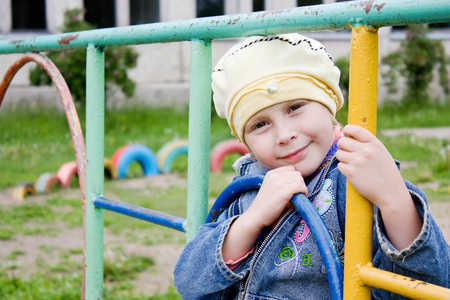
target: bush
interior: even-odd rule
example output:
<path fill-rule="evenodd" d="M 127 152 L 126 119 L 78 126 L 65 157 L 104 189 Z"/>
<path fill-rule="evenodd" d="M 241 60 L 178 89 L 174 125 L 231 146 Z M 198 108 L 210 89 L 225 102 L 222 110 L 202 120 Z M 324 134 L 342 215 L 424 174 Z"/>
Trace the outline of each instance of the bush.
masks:
<path fill-rule="evenodd" d="M 130 97 L 134 94 L 135 88 L 135 84 L 127 75 L 127 70 L 136 66 L 137 54 L 129 47 L 117 47 L 106 48 L 105 55 L 105 81 L 106 87 L 109 91 L 114 87 L 120 88 L 126 96 Z M 52 60 L 59 69 L 67 84 L 75 101 L 84 103 L 85 97 L 86 75 L 86 49 L 78 50 L 66 50 L 54 52 L 49 52 L 47 56 Z M 95 29 L 95 26 L 83 20 L 82 17 L 84 12 L 79 9 L 66 10 L 63 32 L 71 32 L 85 30 Z M 51 84 L 51 80 L 45 71 L 38 65 L 30 71 L 29 76 L 32 85 L 36 85 Z"/>
<path fill-rule="evenodd" d="M 334 62 L 336 66 L 340 69 L 341 73 L 339 85 L 343 94 L 344 98 L 347 99 L 348 97 L 349 85 L 350 81 L 349 74 L 349 59 L 346 57 L 341 57 Z"/>
<path fill-rule="evenodd" d="M 433 71 L 438 65 L 439 81 L 441 86 L 445 94 L 450 94 L 449 79 L 447 66 L 450 62 L 450 59 L 446 56 L 444 48 L 440 40 L 431 40 L 427 38 L 427 33 L 429 29 L 427 24 L 416 24 L 408 26 L 407 33 L 407 39 L 401 43 L 400 49 L 382 58 L 382 64 L 387 65 L 388 71 L 381 73 L 390 92 L 397 92 L 397 78 L 400 76 L 406 79 L 407 90 L 403 97 L 405 104 L 412 104 L 421 105 L 427 103 L 429 98 L 428 91 L 428 87 L 433 78 Z"/>

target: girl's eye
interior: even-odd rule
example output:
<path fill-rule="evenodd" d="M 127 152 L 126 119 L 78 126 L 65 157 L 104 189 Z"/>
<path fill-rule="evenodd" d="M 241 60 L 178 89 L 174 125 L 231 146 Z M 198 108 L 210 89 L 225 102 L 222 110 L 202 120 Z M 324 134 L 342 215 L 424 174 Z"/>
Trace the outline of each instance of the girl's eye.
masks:
<path fill-rule="evenodd" d="M 289 109 L 291 112 L 294 111 L 298 110 L 301 106 L 300 104 L 294 104 L 296 105 L 292 105 Z"/>
<path fill-rule="evenodd" d="M 268 123 L 264 121 L 262 121 L 257 123 L 256 123 L 253 128 L 255 129 L 259 129 L 263 127 Z"/>
<path fill-rule="evenodd" d="M 258 131 L 259 132 L 265 129 L 262 129 L 270 123 L 267 121 L 256 121 L 255 119 L 255 122 L 250 123 L 248 127 L 246 126 L 245 132 L 250 133 L 254 131 Z"/>

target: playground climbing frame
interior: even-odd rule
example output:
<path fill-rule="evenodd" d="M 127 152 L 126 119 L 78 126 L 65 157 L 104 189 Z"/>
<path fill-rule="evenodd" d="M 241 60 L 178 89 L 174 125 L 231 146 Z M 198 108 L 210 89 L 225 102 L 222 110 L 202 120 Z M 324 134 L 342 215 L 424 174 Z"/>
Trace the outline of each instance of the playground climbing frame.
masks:
<path fill-rule="evenodd" d="M 183 225 L 187 240 L 191 240 L 206 217 L 208 202 L 211 93 L 211 44 L 213 39 L 298 32 L 351 29 L 352 33 L 351 41 L 349 113 L 349 123 L 360 125 L 375 133 L 376 121 L 378 50 L 378 27 L 450 21 L 450 0 L 398 0 L 394 1 L 362 0 L 255 13 L 186 20 L 43 36 L 30 39 L 0 41 L 0 54 L 25 53 L 22 59 L 50 65 L 43 56 L 32 52 L 81 48 L 87 48 L 86 125 L 86 153 L 84 147 L 83 137 L 74 119 L 78 120 L 68 91 L 64 86 L 61 96 L 72 134 L 80 181 L 85 242 L 82 299 L 101 299 L 103 295 L 103 209 L 95 205 L 95 199 L 103 195 L 104 165 L 104 49 L 108 46 L 191 41 L 191 73 L 189 123 L 187 218 Z M 344 299 L 370 299 L 371 286 L 384 288 L 411 298 L 446 299 L 450 297 L 450 290 L 375 269 L 371 265 L 371 224 L 373 209 L 351 186 L 348 190 L 347 221 L 353 226 L 346 226 L 346 246 L 344 288 Z M 21 61 L 9 70 L 0 84 L 0 103 L 13 76 L 20 67 Z M 63 81 L 58 74 L 53 80 L 59 92 Z M 53 73 L 53 66 L 46 71 Z"/>

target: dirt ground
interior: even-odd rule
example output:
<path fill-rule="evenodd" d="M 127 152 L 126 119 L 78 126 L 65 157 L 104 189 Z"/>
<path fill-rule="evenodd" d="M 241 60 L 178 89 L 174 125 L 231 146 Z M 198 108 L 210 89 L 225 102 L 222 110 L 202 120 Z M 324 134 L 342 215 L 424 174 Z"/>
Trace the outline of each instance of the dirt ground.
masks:
<path fill-rule="evenodd" d="M 53 264 L 58 257 L 54 250 L 50 251 L 47 249 L 57 249 L 56 251 L 61 251 L 69 249 L 81 249 L 83 245 L 83 235 L 81 227 L 73 228 L 67 228 L 64 224 L 60 224 L 61 230 L 56 236 L 40 235 L 17 236 L 15 240 L 0 241 L 0 262 L 5 262 L 8 255 L 14 251 L 26 249 L 24 255 L 20 255 L 17 262 L 18 268 L 12 271 L 15 275 L 24 276 L 38 270 L 36 261 L 41 258 L 47 263 Z M 136 292 L 148 295 L 166 292 L 169 287 L 173 285 L 173 277 L 172 272 L 177 258 L 183 246 L 175 246 L 171 244 L 143 245 L 138 242 L 125 241 L 123 237 L 112 234 L 105 228 L 104 239 L 105 259 L 110 254 L 108 250 L 120 245 L 125 253 L 153 257 L 156 264 L 151 271 L 142 272 L 134 282 L 136 287 Z M 436 221 L 442 230 L 446 240 L 450 242 L 450 202 L 435 202 L 430 204 L 430 209 Z M 0 192 L 0 205 L 21 205 L 16 201 L 11 200 L 11 188 Z M 145 183 L 147 179 L 136 179 L 117 182 L 122 185 L 126 184 L 132 189 L 149 187 Z M 168 181 L 177 182 L 180 178 L 164 178 L 156 181 L 154 176 L 152 185 L 164 186 Z M 70 189 L 65 193 L 68 198 L 76 199 L 80 192 L 76 189 Z M 34 196 L 33 201 L 45 201 L 47 196 Z M 175 175 L 162 175 L 166 176 L 177 176 Z"/>
<path fill-rule="evenodd" d="M 54 265 L 58 262 L 60 253 L 67 253 L 68 250 L 83 249 L 83 227 L 69 228 L 62 222 L 55 225 L 59 227 L 59 232 L 55 235 L 16 235 L 14 240 L 0 240 L 0 266 L 5 267 L 8 255 L 16 251 L 23 251 L 24 253 L 17 257 L 14 263 L 16 267 L 10 271 L 12 275 L 25 278 L 38 271 L 38 261 L 43 261 L 47 264 Z M 104 259 L 115 259 L 117 254 L 112 249 L 120 247 L 120 252 L 129 255 L 143 256 L 153 258 L 155 265 L 143 272 L 133 281 L 135 294 L 153 295 L 167 292 L 168 288 L 173 285 L 173 277 L 172 273 L 178 256 L 183 246 L 175 243 L 144 245 L 139 242 L 130 242 L 126 237 L 113 234 L 104 227 Z M 169 174 L 151 178 L 152 184 L 148 184 L 149 178 L 140 178 L 116 182 L 120 185 L 126 185 L 130 188 L 137 189 L 144 189 L 152 186 L 167 187 L 167 181 L 176 184 L 182 182 L 176 175 Z M 0 192 L 0 205 L 13 205 L 20 209 L 21 203 L 11 198 L 12 188 Z M 55 194 L 26 197 L 24 201 L 32 201 L 36 203 L 45 202 L 47 198 L 54 198 Z M 79 189 L 65 189 L 63 198 L 72 199 L 80 198 Z M 82 254 L 71 255 L 71 259 L 82 263 Z M 177 233 L 183 237 L 184 233 Z"/>

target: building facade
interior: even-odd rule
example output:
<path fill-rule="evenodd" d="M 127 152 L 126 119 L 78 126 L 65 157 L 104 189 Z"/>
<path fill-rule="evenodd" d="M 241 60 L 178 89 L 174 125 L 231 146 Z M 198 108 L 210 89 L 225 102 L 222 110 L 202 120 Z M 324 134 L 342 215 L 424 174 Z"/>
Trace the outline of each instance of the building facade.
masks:
<path fill-rule="evenodd" d="M 0 39 L 28 38 L 60 32 L 64 22 L 64 12 L 69 9 L 82 8 L 85 12 L 85 20 L 101 28 L 115 27 L 160 22 L 173 21 L 201 17 L 247 13 L 256 11 L 282 9 L 302 6 L 333 3 L 340 0 L 163 0 L 0 0 Z M 190 51 L 190 42 L 180 42 L 178 43 L 143 45 L 132 46 L 139 54 L 137 67 L 129 71 L 130 78 L 136 82 L 137 88 L 133 101 L 127 100 L 118 92 L 106 95 L 108 106 L 119 106 L 132 103 L 147 103 L 153 105 L 179 106 L 188 102 Z M 17 74 L 8 90 L 4 105 L 13 107 L 26 103 L 31 106 L 55 103 L 60 104 L 54 87 L 33 87 L 29 85 L 28 72 L 34 65 L 30 63 Z M 304 33 L 322 42 L 334 58 L 349 57 L 350 47 L 350 30 L 342 31 Z M 384 27 L 379 31 L 379 54 L 380 58 L 397 49 L 400 43 L 406 36 L 404 28 Z M 450 32 L 449 23 L 433 24 L 434 29 L 429 37 L 443 40 L 447 52 L 450 53 Z M 213 42 L 213 64 L 239 39 L 220 39 Z M 4 74 L 19 54 L 0 55 L 0 76 Z M 387 95 L 380 75 L 379 100 L 399 97 L 399 95 Z M 442 97 L 436 81 L 434 89 L 438 97 Z M 30 98 L 36 99 L 30 104 Z"/>

